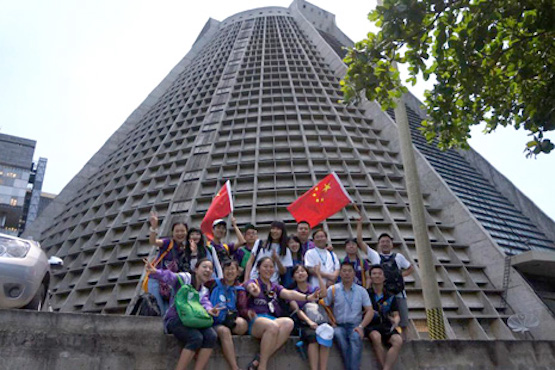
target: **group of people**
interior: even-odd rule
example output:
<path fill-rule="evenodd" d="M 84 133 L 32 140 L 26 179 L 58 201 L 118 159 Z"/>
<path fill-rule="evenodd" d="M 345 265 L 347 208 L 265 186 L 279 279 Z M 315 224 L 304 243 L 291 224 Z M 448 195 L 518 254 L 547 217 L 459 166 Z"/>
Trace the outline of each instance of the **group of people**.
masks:
<path fill-rule="evenodd" d="M 413 272 L 413 267 L 401 253 L 392 253 L 393 242 L 390 234 L 379 235 L 377 252 L 363 241 L 362 216 L 358 221 L 356 238 L 345 241 L 345 258 L 340 260 L 329 243 L 329 237 L 325 230 L 317 229 L 312 232 L 309 223 L 300 221 L 297 225 L 296 235 L 288 235 L 284 223 L 276 221 L 271 224 L 268 238 L 260 240 L 255 225 L 249 224 L 241 230 L 232 216 L 232 223 L 237 239 L 236 243 L 225 243 L 227 224 L 223 219 L 214 220 L 212 227 L 213 237 L 207 241 L 201 230 L 179 223 L 172 225 L 172 237 L 158 239 L 158 217 L 154 212 L 150 218 L 150 242 L 158 248 L 157 257 L 152 261 L 145 259 L 148 292 L 154 296 L 164 318 L 165 329 L 179 340 L 183 347 L 176 369 L 186 369 L 196 355 L 195 369 L 203 369 L 207 364 L 213 349 L 219 338 L 224 357 L 232 370 L 239 370 L 232 336 L 249 334 L 260 340 L 260 349 L 249 364 L 248 369 L 267 369 L 268 361 L 292 334 L 300 336 L 299 349 L 307 355 L 311 369 L 326 369 L 331 345 L 336 342 L 346 369 L 359 369 L 362 351 L 362 339 L 368 336 L 373 346 L 378 360 L 384 369 L 391 369 L 399 354 L 408 322 L 408 314 L 403 277 Z"/>

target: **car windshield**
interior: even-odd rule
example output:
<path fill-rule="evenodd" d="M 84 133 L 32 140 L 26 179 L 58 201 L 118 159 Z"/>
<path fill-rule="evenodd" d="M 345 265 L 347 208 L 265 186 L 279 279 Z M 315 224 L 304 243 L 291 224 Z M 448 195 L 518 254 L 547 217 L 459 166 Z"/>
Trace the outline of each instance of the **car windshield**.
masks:
<path fill-rule="evenodd" d="M 26 255 L 30 248 L 30 243 L 20 239 L 16 239 L 0 236 L 0 257 L 7 257 L 22 258 Z"/>

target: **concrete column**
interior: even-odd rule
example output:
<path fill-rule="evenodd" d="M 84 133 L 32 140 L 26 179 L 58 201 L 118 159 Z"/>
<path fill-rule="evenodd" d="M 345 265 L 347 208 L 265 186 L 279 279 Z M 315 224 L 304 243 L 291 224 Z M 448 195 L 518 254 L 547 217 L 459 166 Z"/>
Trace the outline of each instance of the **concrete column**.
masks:
<path fill-rule="evenodd" d="M 433 256 L 429 239 L 425 216 L 424 207 L 417 169 L 407 113 L 403 99 L 396 99 L 395 118 L 399 134 L 399 140 L 405 176 L 405 183 L 408 196 L 410 210 L 419 266 L 419 273 L 421 281 L 430 339 L 446 339 L 445 328 L 440 294 L 436 278 Z M 383 5 L 382 0 L 377 0 L 378 7 Z M 398 69 L 395 62 L 393 68 Z"/>
<path fill-rule="evenodd" d="M 395 117 L 398 129 L 402 157 L 405 177 L 405 184 L 408 196 L 410 210 L 419 266 L 419 273 L 421 281 L 426 313 L 428 329 L 431 339 L 446 339 L 444 321 L 440 295 L 436 277 L 431 246 L 429 239 L 425 216 L 424 207 L 412 142 L 408 119 L 405 106 L 401 98 L 396 100 Z"/>

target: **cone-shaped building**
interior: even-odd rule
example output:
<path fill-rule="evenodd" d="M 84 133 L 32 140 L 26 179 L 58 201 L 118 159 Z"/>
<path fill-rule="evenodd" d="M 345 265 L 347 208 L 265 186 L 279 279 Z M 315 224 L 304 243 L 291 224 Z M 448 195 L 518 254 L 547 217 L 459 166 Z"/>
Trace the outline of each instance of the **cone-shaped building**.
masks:
<path fill-rule="evenodd" d="M 190 51 L 67 186 L 31 228 L 49 254 L 63 257 L 66 267 L 52 276 L 53 306 L 55 310 L 100 313 L 125 313 L 138 291 L 144 268 L 141 259 L 154 253 L 148 241 L 148 214 L 154 209 L 163 217 L 162 234 L 168 235 L 170 226 L 176 219 L 198 226 L 216 191 L 230 179 L 238 224 L 255 223 L 265 239 L 271 221 L 284 220 L 292 232 L 296 224 L 285 207 L 333 170 L 363 211 L 365 235 L 370 245 L 382 231 L 393 234 L 396 248 L 418 267 L 394 120 L 370 101 L 359 107 L 342 106 L 339 81 L 345 72 L 341 47 L 352 43 L 336 26 L 333 15 L 304 1 L 295 0 L 289 8 L 270 7 L 239 13 L 221 22 L 209 20 Z M 414 132 L 428 224 L 449 338 L 508 339 L 515 336 L 504 323 L 508 315 L 532 308 L 544 324 L 532 333 L 540 339 L 555 333 L 555 324 L 549 310 L 523 278 L 505 263 L 504 248 L 512 253 L 533 248 L 553 250 L 554 223 L 476 154 L 442 153 L 424 144 Z M 407 278 L 411 337 L 428 337 L 418 272 Z M 355 236 L 355 212 L 348 207 L 323 223 L 340 255 L 344 239 Z M 420 112 L 416 100 L 405 101 L 415 123 Z M 510 188 L 506 196 L 495 187 Z"/>

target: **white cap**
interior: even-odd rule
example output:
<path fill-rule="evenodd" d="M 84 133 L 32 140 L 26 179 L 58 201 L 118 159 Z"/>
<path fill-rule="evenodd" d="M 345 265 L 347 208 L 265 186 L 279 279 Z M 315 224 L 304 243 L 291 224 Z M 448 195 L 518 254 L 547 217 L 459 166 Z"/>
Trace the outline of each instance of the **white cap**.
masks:
<path fill-rule="evenodd" d="M 326 347 L 331 347 L 332 345 L 332 340 L 334 336 L 334 329 L 328 324 L 321 324 L 317 327 L 316 332 L 316 338 L 318 343 Z"/>
<path fill-rule="evenodd" d="M 222 219 L 217 219 L 213 222 L 212 226 L 213 228 L 218 225 L 221 224 L 227 225 L 226 221 Z"/>

